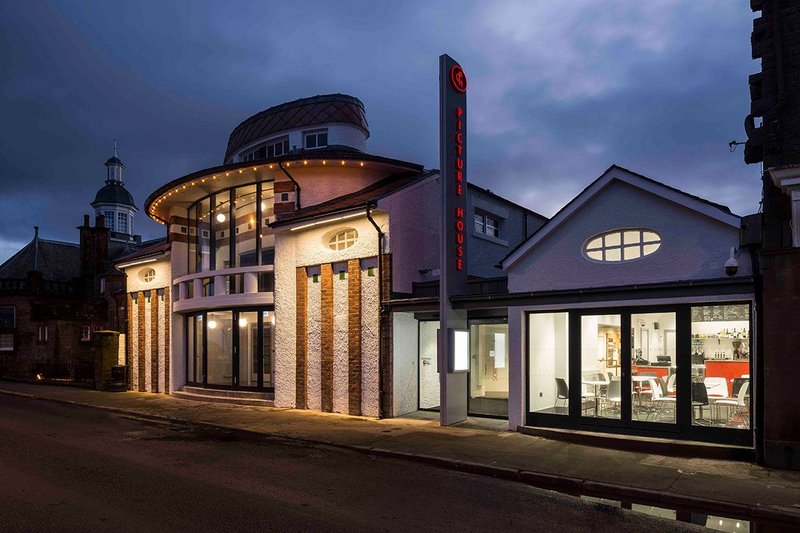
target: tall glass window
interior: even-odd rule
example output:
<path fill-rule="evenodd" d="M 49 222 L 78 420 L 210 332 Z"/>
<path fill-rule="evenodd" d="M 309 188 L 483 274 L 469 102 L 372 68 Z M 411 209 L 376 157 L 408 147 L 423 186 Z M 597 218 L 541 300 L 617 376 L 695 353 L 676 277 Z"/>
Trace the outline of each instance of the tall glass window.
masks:
<path fill-rule="evenodd" d="M 275 317 L 274 311 L 262 311 L 262 322 L 263 334 L 262 339 L 263 367 L 263 387 L 274 387 L 273 377 L 274 369 L 274 339 Z"/>
<path fill-rule="evenodd" d="M 239 312 L 238 317 L 239 368 L 239 376 L 238 385 L 244 387 L 256 387 L 258 382 L 258 355 L 259 351 L 258 326 L 258 312 Z"/>
<path fill-rule="evenodd" d="M 208 384 L 231 386 L 233 382 L 232 351 L 232 311 L 215 311 L 207 313 L 207 380 Z"/>
<path fill-rule="evenodd" d="M 470 372 L 469 379 L 470 385 L 469 412 L 474 414 L 504 417 L 508 416 L 508 391 L 509 387 L 508 372 L 508 325 L 504 323 L 495 324 L 471 324 L 470 329 Z"/>
<path fill-rule="evenodd" d="M 693 307 L 691 311 L 692 329 L 691 347 L 693 424 L 697 425 L 744 429 L 750 428 L 751 367 L 750 362 L 750 310 L 747 304 L 734 305 L 714 305 Z"/>
<path fill-rule="evenodd" d="M 211 214 L 210 199 L 207 198 L 200 201 L 197 205 L 197 243 L 196 272 L 203 272 L 211 270 Z"/>
<path fill-rule="evenodd" d="M 582 400 L 581 411 L 583 416 L 605 418 L 620 419 L 622 408 L 622 388 L 620 367 L 621 345 L 621 315 L 585 315 L 581 317 L 581 396 Z"/>
<path fill-rule="evenodd" d="M 262 222 L 260 233 L 262 255 L 260 264 L 274 264 L 274 254 L 275 238 L 268 224 L 274 221 L 275 216 L 274 211 L 274 190 L 273 183 L 261 183 L 261 196 L 260 207 Z"/>
<path fill-rule="evenodd" d="M 238 187 L 236 191 L 234 214 L 235 218 L 235 267 L 258 265 L 258 259 L 256 255 L 257 233 L 257 209 L 256 184 L 243 187 Z"/>
<path fill-rule="evenodd" d="M 529 315 L 528 325 L 529 337 L 528 345 L 529 361 L 529 385 L 530 411 L 563 415 L 569 414 L 569 352 L 568 313 L 538 313 Z"/>
<path fill-rule="evenodd" d="M 677 398 L 676 315 L 673 311 L 662 313 L 631 314 L 631 365 L 632 419 L 662 423 L 675 423 Z"/>
<path fill-rule="evenodd" d="M 214 207 L 212 221 L 214 236 L 215 260 L 214 269 L 217 270 L 231 267 L 231 230 L 232 224 L 230 219 L 231 213 L 230 190 L 225 192 L 216 194 L 214 198 Z"/>
<path fill-rule="evenodd" d="M 198 255 L 197 250 L 197 205 L 193 205 L 188 211 L 188 243 L 189 273 L 196 273 L 198 270 L 198 263 L 197 259 Z"/>
<path fill-rule="evenodd" d="M 188 367 L 187 369 L 188 381 L 194 383 L 203 383 L 203 317 L 201 315 L 187 317 L 187 359 Z"/>

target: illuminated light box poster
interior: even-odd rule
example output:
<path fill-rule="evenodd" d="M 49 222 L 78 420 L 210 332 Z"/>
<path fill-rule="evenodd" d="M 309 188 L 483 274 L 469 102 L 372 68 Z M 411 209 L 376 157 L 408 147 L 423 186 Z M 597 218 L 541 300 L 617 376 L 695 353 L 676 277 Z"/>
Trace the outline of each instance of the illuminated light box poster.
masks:
<path fill-rule="evenodd" d="M 451 350 L 450 359 L 450 372 L 467 372 L 469 369 L 469 331 L 465 329 L 450 329 L 451 342 L 450 343 Z"/>

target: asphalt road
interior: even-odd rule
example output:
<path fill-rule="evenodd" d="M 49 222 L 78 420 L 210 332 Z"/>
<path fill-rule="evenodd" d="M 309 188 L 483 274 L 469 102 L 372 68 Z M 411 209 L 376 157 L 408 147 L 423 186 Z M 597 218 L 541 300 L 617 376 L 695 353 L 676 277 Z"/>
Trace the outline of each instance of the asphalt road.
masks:
<path fill-rule="evenodd" d="M 286 531 L 508 531 L 681 531 L 696 527 L 602 506 L 512 482 L 449 471 L 405 461 L 375 457 L 323 446 L 310 446 L 283 440 L 241 438 L 225 431 L 149 421 L 93 409 L 24 398 L 0 395 L 0 530 L 5 531 Z"/>

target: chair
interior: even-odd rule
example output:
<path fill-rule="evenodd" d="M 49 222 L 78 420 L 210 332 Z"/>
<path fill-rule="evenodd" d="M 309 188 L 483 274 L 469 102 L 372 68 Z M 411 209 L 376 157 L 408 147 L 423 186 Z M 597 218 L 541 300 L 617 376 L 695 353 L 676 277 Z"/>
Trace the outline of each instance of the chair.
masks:
<path fill-rule="evenodd" d="M 555 378 L 556 383 L 557 387 L 557 397 L 555 402 L 554 407 L 558 407 L 558 400 L 564 400 L 564 406 L 566 408 L 569 397 L 569 390 L 568 386 L 566 382 L 563 378 Z"/>
<path fill-rule="evenodd" d="M 717 400 L 714 405 L 717 406 L 717 410 L 720 406 L 724 406 L 727 408 L 734 407 L 733 411 L 728 418 L 728 422 L 737 414 L 742 415 L 745 427 L 749 428 L 749 416 L 745 417 L 744 415 L 745 401 L 750 382 L 747 381 L 741 385 L 736 398 L 725 398 Z"/>
<path fill-rule="evenodd" d="M 708 425 L 711 423 L 702 417 L 703 413 L 702 414 L 703 407 L 709 405 L 708 391 L 704 382 L 692 382 L 692 404 L 693 408 L 698 407 L 699 415 L 693 422 L 700 425 Z"/>
<path fill-rule="evenodd" d="M 675 383 L 677 374 L 674 373 L 669 376 L 667 383 L 667 393 L 668 395 L 676 392 L 675 389 Z"/>
<path fill-rule="evenodd" d="M 557 397 L 553 407 L 558 408 L 558 400 L 564 400 L 564 405 L 560 407 L 566 408 L 568 406 L 569 394 L 569 388 L 566 382 L 563 378 L 555 378 L 557 389 Z M 592 393 L 582 391 L 581 398 L 581 410 L 585 411 L 592 408 L 592 404 L 583 401 L 587 399 L 594 399 L 595 395 Z"/>
<path fill-rule="evenodd" d="M 741 388 L 745 383 L 749 382 L 749 378 L 741 378 L 733 378 L 732 391 L 731 397 L 736 397 L 738 394 Z"/>
<path fill-rule="evenodd" d="M 650 378 L 649 382 L 652 393 L 652 397 L 651 401 L 653 406 L 652 414 L 657 415 L 661 413 L 663 409 L 668 406 L 672 406 L 673 410 L 672 422 L 675 422 L 674 411 L 674 407 L 676 404 L 676 398 L 668 396 L 664 393 L 664 389 L 666 389 L 666 384 L 660 378 L 661 384 Z"/>
<path fill-rule="evenodd" d="M 622 399 L 621 396 L 621 381 L 618 379 L 612 379 L 609 383 L 606 397 L 606 401 L 612 404 L 620 404 Z"/>
<path fill-rule="evenodd" d="M 724 377 L 705 377 L 704 382 L 707 389 L 707 395 L 712 397 L 727 398 L 728 396 L 728 388 L 726 380 Z"/>

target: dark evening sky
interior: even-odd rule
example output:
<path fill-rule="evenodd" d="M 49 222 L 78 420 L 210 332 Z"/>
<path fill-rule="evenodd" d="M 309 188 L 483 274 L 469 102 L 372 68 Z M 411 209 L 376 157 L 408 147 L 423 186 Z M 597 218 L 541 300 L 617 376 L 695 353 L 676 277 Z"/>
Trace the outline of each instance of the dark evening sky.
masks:
<path fill-rule="evenodd" d="M 0 4 L 0 115 L 3 124 L 0 157 L 0 262 L 31 239 L 36 224 L 45 238 L 77 242 L 76 228 L 105 178 L 104 162 L 112 153 L 112 138 L 118 139 L 120 157 L 126 165 L 125 182 L 140 208 L 151 191 L 175 177 L 221 163 L 230 130 L 245 118 L 276 103 L 317 94 L 341 92 L 359 97 L 365 104 L 371 131 L 369 152 L 438 167 L 438 55 L 446 51 L 462 63 L 470 79 L 470 180 L 549 217 L 613 163 L 730 207 L 738 215 L 758 211 L 760 167 L 742 162 L 742 147 L 731 155 L 727 142 L 744 138 L 742 122 L 749 109 L 747 76 L 761 68 L 749 58 L 752 15 L 746 1 L 549 0 L 510 2 L 154 2 L 3 0 Z M 163 235 L 163 227 L 137 213 L 136 229 L 145 239 Z"/>

